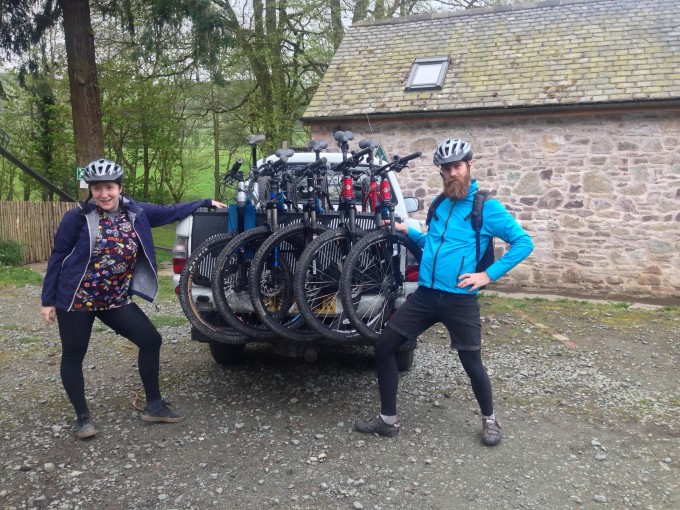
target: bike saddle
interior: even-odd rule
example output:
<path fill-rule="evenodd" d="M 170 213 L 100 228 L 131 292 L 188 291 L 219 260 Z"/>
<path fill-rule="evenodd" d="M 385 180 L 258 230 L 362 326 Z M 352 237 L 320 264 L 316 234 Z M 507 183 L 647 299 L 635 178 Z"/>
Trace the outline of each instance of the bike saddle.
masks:
<path fill-rule="evenodd" d="M 328 142 L 322 140 L 320 141 L 315 140 L 311 140 L 308 145 L 308 147 L 311 151 L 315 151 L 319 150 L 320 151 L 327 148 L 328 146 Z"/>
<path fill-rule="evenodd" d="M 250 145 L 253 145 L 263 141 L 266 139 L 265 135 L 259 134 L 252 134 L 254 135 L 249 135 L 246 139 L 246 143 Z"/>
<path fill-rule="evenodd" d="M 339 142 L 346 142 L 354 139 L 354 134 L 350 131 L 336 131 L 334 134 L 334 139 Z"/>
<path fill-rule="evenodd" d="M 368 148 L 373 149 L 377 147 L 378 147 L 379 143 L 377 141 L 370 139 L 364 139 L 359 142 L 359 147 L 363 149 Z"/>

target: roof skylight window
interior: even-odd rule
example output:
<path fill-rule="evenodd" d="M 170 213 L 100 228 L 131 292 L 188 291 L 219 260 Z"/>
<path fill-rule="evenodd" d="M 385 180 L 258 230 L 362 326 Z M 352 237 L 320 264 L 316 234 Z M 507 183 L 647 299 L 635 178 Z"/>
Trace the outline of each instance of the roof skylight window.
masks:
<path fill-rule="evenodd" d="M 408 90 L 441 89 L 448 66 L 449 60 L 449 56 L 437 56 L 435 57 L 417 58 L 415 60 L 405 88 Z"/>

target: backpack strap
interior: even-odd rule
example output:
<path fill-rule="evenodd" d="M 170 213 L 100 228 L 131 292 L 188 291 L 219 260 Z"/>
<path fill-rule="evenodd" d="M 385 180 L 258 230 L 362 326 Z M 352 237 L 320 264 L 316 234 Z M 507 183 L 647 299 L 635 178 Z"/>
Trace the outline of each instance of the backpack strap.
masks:
<path fill-rule="evenodd" d="M 437 207 L 445 200 L 446 196 L 442 193 L 441 193 L 433 200 L 428 210 L 426 220 L 426 224 L 428 227 L 432 219 L 438 220 L 439 219 L 436 213 Z"/>
<path fill-rule="evenodd" d="M 473 200 L 473 206 L 470 214 L 471 224 L 475 231 L 476 243 L 476 262 L 479 263 L 480 259 L 480 234 L 483 223 L 483 207 L 487 200 L 493 199 L 493 197 L 488 190 L 478 190 L 475 194 Z"/>

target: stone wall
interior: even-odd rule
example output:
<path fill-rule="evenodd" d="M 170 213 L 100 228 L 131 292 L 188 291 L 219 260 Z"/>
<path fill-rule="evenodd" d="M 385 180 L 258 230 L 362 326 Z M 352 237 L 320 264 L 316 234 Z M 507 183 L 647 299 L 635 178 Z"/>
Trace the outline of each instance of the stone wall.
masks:
<path fill-rule="evenodd" d="M 377 121 L 335 124 L 311 125 L 313 138 L 332 140 L 332 133 L 338 129 L 354 131 L 356 142 L 362 138 L 373 138 L 380 142 L 389 155 L 421 151 L 425 155 L 403 172 L 400 181 L 405 191 L 423 199 L 425 208 L 440 189 L 440 179 L 430 157 L 438 141 L 453 136 L 471 140 L 475 154 L 472 173 L 482 188 L 493 192 L 533 238 L 536 248 L 530 257 L 498 282 L 497 288 L 509 287 L 617 299 L 656 299 L 677 301 L 680 296 L 680 116 L 677 111 L 587 115 L 555 115 L 497 118 L 468 118 L 460 120 Z"/>

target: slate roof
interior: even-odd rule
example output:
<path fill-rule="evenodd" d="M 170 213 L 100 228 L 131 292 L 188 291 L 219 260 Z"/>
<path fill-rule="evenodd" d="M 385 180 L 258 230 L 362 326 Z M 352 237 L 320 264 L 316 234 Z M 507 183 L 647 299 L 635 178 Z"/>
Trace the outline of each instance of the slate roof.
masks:
<path fill-rule="evenodd" d="M 303 120 L 349 118 L 366 115 L 417 114 L 431 112 L 497 111 L 501 109 L 538 108 L 560 109 L 566 107 L 649 101 L 676 101 L 680 99 L 680 2 L 675 0 L 553 0 L 537 4 L 479 9 L 389 19 L 355 24 L 347 32 L 304 115 Z M 414 59 L 449 54 L 450 64 L 441 90 L 404 91 Z"/>

